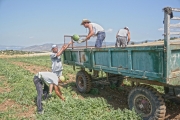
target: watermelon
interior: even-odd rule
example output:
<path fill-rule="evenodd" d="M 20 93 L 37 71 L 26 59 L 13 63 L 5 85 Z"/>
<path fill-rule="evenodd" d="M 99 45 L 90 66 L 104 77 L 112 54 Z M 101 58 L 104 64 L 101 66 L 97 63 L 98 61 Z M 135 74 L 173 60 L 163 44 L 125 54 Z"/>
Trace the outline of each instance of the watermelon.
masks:
<path fill-rule="evenodd" d="M 65 82 L 65 77 L 64 76 L 60 76 L 60 80 L 63 82 Z"/>
<path fill-rule="evenodd" d="M 74 34 L 72 37 L 72 38 L 74 41 L 78 41 L 80 37 L 78 36 L 80 35 Z"/>

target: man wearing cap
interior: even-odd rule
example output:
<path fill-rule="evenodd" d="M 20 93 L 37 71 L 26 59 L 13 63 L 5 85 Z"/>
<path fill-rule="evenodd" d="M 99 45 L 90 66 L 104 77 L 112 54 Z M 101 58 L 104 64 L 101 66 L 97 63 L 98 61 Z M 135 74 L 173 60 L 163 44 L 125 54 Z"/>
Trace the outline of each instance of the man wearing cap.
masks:
<path fill-rule="evenodd" d="M 115 47 L 126 47 L 130 40 L 130 35 L 129 28 L 128 27 L 124 27 L 124 29 L 121 29 L 117 32 L 116 37 L 116 42 Z"/>
<path fill-rule="evenodd" d="M 69 47 L 70 44 L 72 44 L 71 40 L 67 45 L 63 45 L 61 49 L 58 51 L 58 49 L 57 45 L 52 45 L 52 53 L 50 55 L 52 63 L 52 72 L 56 74 L 58 78 L 61 76 L 62 76 L 62 72 L 63 68 L 61 61 L 61 55 L 64 51 L 65 50 Z M 52 84 L 51 86 L 50 84 L 49 94 L 51 95 L 53 88 Z M 60 80 L 57 81 L 60 82 Z"/>
<path fill-rule="evenodd" d="M 49 90 L 48 92 L 49 88 L 48 85 L 53 85 L 53 86 L 55 90 L 56 95 L 61 99 L 64 101 L 64 97 L 63 97 L 59 87 L 58 84 L 58 78 L 56 74 L 51 72 L 38 72 L 34 77 L 33 81 L 36 87 L 37 93 L 37 95 L 38 93 L 36 102 L 37 108 L 38 115 L 39 114 L 43 114 L 44 110 L 43 112 L 42 101 L 41 103 L 42 99 L 42 95 L 44 94 L 44 98 L 45 100 L 47 99 L 49 94 L 48 95 Z M 44 84 L 44 89 L 42 89 L 43 87 Z"/>
<path fill-rule="evenodd" d="M 101 25 L 95 23 L 91 23 L 88 19 L 83 19 L 81 25 L 85 26 L 84 27 L 89 29 L 89 33 L 86 38 L 79 41 L 79 43 L 89 40 L 92 36 L 97 36 L 97 41 L 96 39 L 95 47 L 98 48 L 102 47 L 102 44 L 105 38 L 105 32 Z"/>

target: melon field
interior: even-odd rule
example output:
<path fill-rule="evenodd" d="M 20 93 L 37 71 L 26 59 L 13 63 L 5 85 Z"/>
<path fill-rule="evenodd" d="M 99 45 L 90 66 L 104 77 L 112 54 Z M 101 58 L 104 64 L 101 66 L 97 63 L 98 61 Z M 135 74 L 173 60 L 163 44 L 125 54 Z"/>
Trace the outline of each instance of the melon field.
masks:
<path fill-rule="evenodd" d="M 37 94 L 33 81 L 33 78 L 36 73 L 40 71 L 51 71 L 51 63 L 49 55 L 43 56 L 37 56 L 5 57 L 0 57 L 0 120 L 18 120 L 22 119 L 33 120 L 141 120 L 141 117 L 133 110 L 128 110 L 127 97 L 129 92 L 132 88 L 129 83 L 125 80 L 123 86 L 119 88 L 113 86 L 107 85 L 102 85 L 101 83 L 93 84 L 92 88 L 90 92 L 86 94 L 79 93 L 76 87 L 75 80 L 76 74 L 80 69 L 73 70 L 72 66 L 64 65 L 63 75 L 65 76 L 66 80 L 65 82 L 59 85 L 64 97 L 65 97 L 65 101 L 60 100 L 55 94 L 54 91 L 51 98 L 47 101 L 43 101 L 44 114 L 40 115 L 36 113 L 36 106 L 35 102 Z M 167 111 L 166 115 L 166 119 L 180 119 L 180 105 L 172 101 L 166 100 Z M 164 92 L 163 88 L 158 86 L 152 86 L 154 87 L 163 94 Z"/>

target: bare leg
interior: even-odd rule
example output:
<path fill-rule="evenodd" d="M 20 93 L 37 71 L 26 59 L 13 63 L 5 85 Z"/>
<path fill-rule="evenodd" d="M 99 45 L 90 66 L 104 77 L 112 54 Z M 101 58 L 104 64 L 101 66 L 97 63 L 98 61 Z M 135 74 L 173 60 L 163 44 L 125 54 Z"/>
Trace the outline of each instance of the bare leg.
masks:
<path fill-rule="evenodd" d="M 53 88 L 53 84 L 50 84 L 49 89 L 49 94 L 52 94 Z"/>

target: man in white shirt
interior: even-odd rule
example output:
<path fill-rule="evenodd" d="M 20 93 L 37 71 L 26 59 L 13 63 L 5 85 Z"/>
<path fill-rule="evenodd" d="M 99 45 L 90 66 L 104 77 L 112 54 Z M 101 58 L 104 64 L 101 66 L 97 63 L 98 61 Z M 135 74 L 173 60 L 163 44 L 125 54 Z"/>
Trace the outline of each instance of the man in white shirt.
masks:
<path fill-rule="evenodd" d="M 85 26 L 84 27 L 89 29 L 89 33 L 85 39 L 81 40 L 80 39 L 80 43 L 88 40 L 93 36 L 97 36 L 96 42 L 95 44 L 95 48 L 101 48 L 102 46 L 102 44 L 106 36 L 105 32 L 103 28 L 103 27 L 96 23 L 90 23 L 92 22 L 87 19 L 83 19 L 81 23 L 81 25 Z M 94 78 L 98 77 L 99 71 L 94 70 L 93 75 Z"/>
<path fill-rule="evenodd" d="M 82 42 L 89 40 L 92 36 L 97 36 L 96 43 L 95 42 L 95 47 L 98 48 L 102 47 L 102 44 L 105 38 L 106 37 L 105 32 L 103 28 L 103 27 L 98 24 L 94 23 L 92 23 L 87 19 L 83 19 L 81 23 L 81 25 L 85 26 L 84 27 L 89 29 L 89 33 L 86 38 L 81 41 Z"/>
<path fill-rule="evenodd" d="M 126 47 L 130 40 L 130 35 L 129 28 L 128 27 L 124 27 L 124 29 L 121 29 L 117 32 L 116 37 L 116 42 L 115 47 Z"/>
<path fill-rule="evenodd" d="M 59 51 L 57 45 L 52 45 L 52 52 L 50 56 L 51 57 L 52 65 L 52 72 L 56 74 L 59 79 L 58 82 L 60 82 L 60 76 L 62 76 L 62 72 L 63 68 L 61 61 L 61 57 L 60 57 L 62 54 L 69 46 L 70 45 L 72 44 L 71 40 L 67 45 L 63 45 L 61 49 Z M 53 85 L 50 85 L 49 89 L 49 93 L 51 96 L 53 89 Z"/>
<path fill-rule="evenodd" d="M 49 86 L 52 85 L 53 85 L 55 92 L 58 97 L 64 101 L 64 97 L 63 97 L 59 87 L 58 84 L 58 78 L 56 74 L 51 72 L 41 72 L 37 73 L 34 77 L 33 81 L 36 87 L 37 93 L 37 95 L 38 93 L 36 102 L 37 108 L 38 115 L 39 114 L 43 114 L 42 100 L 42 96 L 44 93 L 44 99 L 47 99 L 49 94 Z"/>

